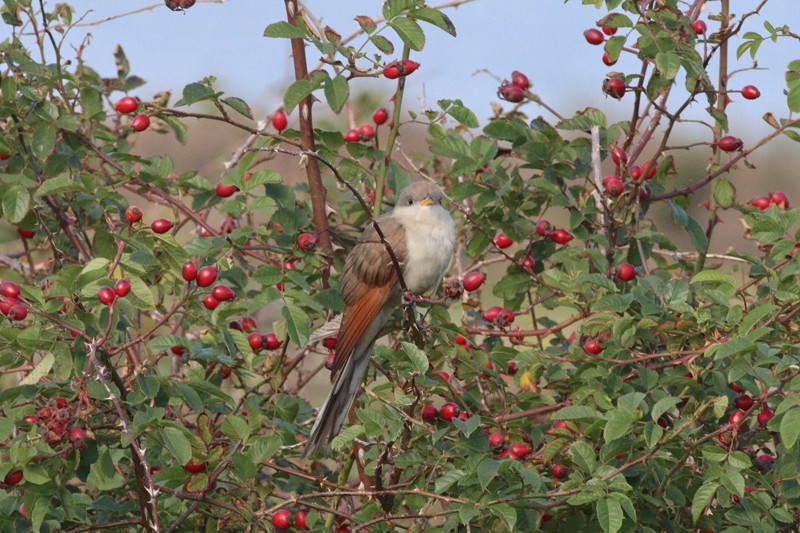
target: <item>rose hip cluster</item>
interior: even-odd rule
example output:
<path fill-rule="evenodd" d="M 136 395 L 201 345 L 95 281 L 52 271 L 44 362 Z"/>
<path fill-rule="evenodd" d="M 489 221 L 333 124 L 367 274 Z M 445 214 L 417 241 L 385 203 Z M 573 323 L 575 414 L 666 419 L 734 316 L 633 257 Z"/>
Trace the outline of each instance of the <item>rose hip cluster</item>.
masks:
<path fill-rule="evenodd" d="M 73 425 L 74 415 L 69 403 L 64 397 L 58 396 L 47 400 L 43 406 L 37 411 L 36 415 L 30 415 L 23 418 L 24 421 L 41 427 L 40 432 L 43 439 L 51 446 L 56 446 L 61 443 L 66 435 L 69 442 L 77 448 L 85 448 L 87 435 L 84 429 Z"/>
<path fill-rule="evenodd" d="M 27 306 L 23 302 L 20 293 L 20 289 L 17 283 L 9 281 L 0 282 L 0 312 L 12 321 L 21 321 L 27 318 L 28 310 Z"/>
<path fill-rule="evenodd" d="M 519 103 L 524 101 L 527 96 L 526 94 L 530 86 L 530 82 L 527 76 L 521 72 L 515 70 L 512 73 L 510 82 L 506 81 L 498 88 L 498 97 L 506 101 L 513 103 Z"/>

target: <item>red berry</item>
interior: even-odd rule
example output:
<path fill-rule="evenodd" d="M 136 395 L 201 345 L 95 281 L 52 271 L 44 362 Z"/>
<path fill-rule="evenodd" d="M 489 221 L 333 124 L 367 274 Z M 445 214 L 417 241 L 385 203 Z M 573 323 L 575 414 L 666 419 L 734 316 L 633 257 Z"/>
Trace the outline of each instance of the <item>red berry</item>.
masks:
<path fill-rule="evenodd" d="M 503 312 L 503 308 L 499 306 L 494 306 L 485 310 L 482 315 L 483 319 L 488 322 L 492 322 Z"/>
<path fill-rule="evenodd" d="M 131 122 L 131 126 L 135 131 L 140 132 L 145 130 L 149 127 L 150 123 L 150 118 L 145 114 L 138 114 L 133 118 Z"/>
<path fill-rule="evenodd" d="M 86 432 L 82 428 L 76 427 L 72 427 L 68 433 L 68 441 L 74 445 L 79 447 L 83 445 L 87 437 Z"/>
<path fill-rule="evenodd" d="M 133 205 L 128 207 L 125 213 L 125 216 L 129 223 L 132 224 L 141 220 L 143 215 L 142 210 L 137 206 Z"/>
<path fill-rule="evenodd" d="M 584 31 L 584 36 L 587 42 L 593 45 L 598 45 L 604 42 L 604 37 L 603 33 L 599 30 L 592 28 Z"/>
<path fill-rule="evenodd" d="M 318 242 L 318 238 L 315 234 L 309 233 L 301 233 L 296 240 L 296 244 L 299 249 L 305 252 L 313 252 L 316 248 Z"/>
<path fill-rule="evenodd" d="M 138 101 L 133 97 L 129 96 L 125 96 L 118 101 L 115 105 L 115 108 L 118 112 L 126 114 L 135 112 L 138 107 Z"/>
<path fill-rule="evenodd" d="M 17 305 L 13 305 L 7 315 L 10 320 L 15 320 L 20 321 L 24 320 L 27 316 L 28 312 L 26 306 L 19 304 L 15 304 Z"/>
<path fill-rule="evenodd" d="M 521 443 L 513 443 L 509 445 L 509 456 L 513 459 L 524 459 L 530 452 L 530 448 L 528 445 Z"/>
<path fill-rule="evenodd" d="M 567 475 L 567 470 L 563 465 L 556 464 L 551 467 L 550 471 L 553 476 L 558 479 L 564 479 Z"/>
<path fill-rule="evenodd" d="M 19 235 L 23 238 L 28 239 L 32 238 L 36 235 L 35 231 L 23 228 L 18 228 L 17 230 Z"/>
<path fill-rule="evenodd" d="M 731 152 L 741 150 L 743 144 L 741 139 L 731 136 L 725 136 L 720 138 L 717 144 L 720 149 L 725 152 Z"/>
<path fill-rule="evenodd" d="M 490 447 L 494 448 L 498 448 L 504 445 L 505 441 L 504 435 L 500 433 L 492 433 L 489 438 Z"/>
<path fill-rule="evenodd" d="M 247 332 L 251 332 L 255 330 L 257 326 L 254 317 L 247 316 L 241 319 L 241 323 L 242 331 Z"/>
<path fill-rule="evenodd" d="M 232 371 L 230 367 L 226 365 L 223 365 L 222 370 L 222 377 L 225 379 L 229 378 L 232 373 Z"/>
<path fill-rule="evenodd" d="M 768 209 L 771 203 L 771 198 L 767 196 L 760 196 L 751 200 L 751 205 L 758 208 L 762 211 Z"/>
<path fill-rule="evenodd" d="M 499 327 L 504 328 L 514 322 L 515 316 L 512 310 L 507 309 L 503 309 L 494 320 L 493 323 Z"/>
<path fill-rule="evenodd" d="M 744 411 L 738 409 L 732 413 L 729 418 L 728 423 L 731 424 L 738 424 L 744 420 L 745 416 L 745 415 Z"/>
<path fill-rule="evenodd" d="M 511 83 L 516 86 L 523 90 L 527 90 L 530 86 L 530 82 L 527 76 L 520 72 L 516 70 L 512 72 L 511 79 Z"/>
<path fill-rule="evenodd" d="M 326 369 L 331 370 L 333 369 L 333 367 L 335 360 L 335 355 L 334 353 L 330 353 L 327 357 L 324 365 Z"/>
<path fill-rule="evenodd" d="M 277 349 L 281 346 L 282 342 L 279 340 L 275 334 L 271 332 L 272 333 L 267 333 L 264 337 L 264 343 L 265 347 L 269 350 L 273 350 Z"/>
<path fill-rule="evenodd" d="M 615 35 L 618 29 L 618 28 L 614 27 L 604 26 L 602 28 L 603 33 L 604 33 L 609 36 L 611 36 Z"/>
<path fill-rule="evenodd" d="M 535 261 L 529 254 L 520 259 L 518 263 L 521 268 L 528 270 L 532 270 L 535 266 Z"/>
<path fill-rule="evenodd" d="M 124 278 L 117 281 L 114 286 L 114 291 L 118 297 L 125 297 L 130 292 L 131 288 L 131 284 L 130 279 Z"/>
<path fill-rule="evenodd" d="M 8 473 L 5 477 L 3 483 L 8 486 L 13 486 L 17 484 L 22 480 L 23 476 L 23 470 L 16 470 Z"/>
<path fill-rule="evenodd" d="M 482 272 L 477 271 L 473 271 L 465 275 L 462 281 L 464 290 L 471 292 L 476 290 L 480 288 L 487 276 Z"/>
<path fill-rule="evenodd" d="M 405 75 L 409 75 L 419 68 L 420 64 L 412 60 L 406 59 L 402 60 L 401 64 L 403 68 Z"/>
<path fill-rule="evenodd" d="M 499 88 L 497 93 L 498 97 L 509 102 L 516 103 L 522 102 L 525 98 L 524 90 L 517 86 L 513 84 L 507 84 L 500 87 Z"/>
<path fill-rule="evenodd" d="M 393 62 L 388 64 L 384 67 L 383 72 L 384 77 L 391 79 L 396 79 L 400 77 L 401 73 L 400 68 L 396 62 Z"/>
<path fill-rule="evenodd" d="M 612 66 L 612 65 L 616 64 L 617 60 L 612 60 L 610 54 L 609 56 L 608 52 L 604 52 L 602 58 L 603 63 L 608 66 Z"/>
<path fill-rule="evenodd" d="M 742 394 L 736 398 L 735 404 L 737 408 L 743 410 L 741 411 L 746 411 L 750 409 L 754 404 L 753 398 L 746 394 Z"/>
<path fill-rule="evenodd" d="M 215 298 L 212 294 L 206 294 L 203 299 L 203 304 L 207 309 L 212 310 L 216 309 L 221 302 Z"/>
<path fill-rule="evenodd" d="M 424 404 L 421 411 L 421 415 L 422 419 L 428 421 L 432 421 L 436 419 L 438 415 L 438 411 L 436 407 L 431 404 Z"/>
<path fill-rule="evenodd" d="M 207 266 L 202 268 L 198 271 L 196 275 L 196 279 L 197 285 L 201 287 L 205 287 L 209 286 L 215 282 L 217 278 L 217 271 L 216 267 L 212 266 Z"/>
<path fill-rule="evenodd" d="M 642 175 L 642 169 L 639 165 L 634 165 L 630 167 L 629 172 L 631 176 L 631 177 L 634 181 L 638 181 L 641 179 Z"/>
<path fill-rule="evenodd" d="M 618 278 L 622 281 L 629 281 L 633 280 L 636 276 L 636 272 L 635 268 L 632 264 L 628 263 L 624 263 L 619 266 L 617 270 L 617 274 Z"/>
<path fill-rule="evenodd" d="M 37 424 L 38 423 L 38 419 L 37 417 L 32 415 L 28 415 L 28 416 L 23 417 L 23 421 L 33 424 Z"/>
<path fill-rule="evenodd" d="M 707 26 L 705 22 L 701 20 L 696 20 L 692 25 L 693 30 L 697 35 L 701 35 L 705 34 L 707 30 Z"/>
<path fill-rule="evenodd" d="M 603 91 L 608 95 L 616 99 L 621 99 L 624 95 L 626 91 L 626 88 L 624 80 L 617 78 L 606 78 L 603 83 Z"/>
<path fill-rule="evenodd" d="M 11 154 L 9 153 L 4 152 L 0 151 L 0 161 L 5 161 L 11 157 Z"/>
<path fill-rule="evenodd" d="M 624 190 L 624 186 L 622 182 L 619 178 L 615 176 L 610 176 L 613 178 L 604 183 L 606 192 L 609 196 L 614 197 L 621 195 Z"/>
<path fill-rule="evenodd" d="M 307 511 L 301 510 L 296 513 L 294 520 L 294 523 L 297 528 L 303 530 L 307 530 L 309 529 L 306 523 Z"/>
<path fill-rule="evenodd" d="M 496 236 L 494 241 L 498 248 L 504 249 L 512 245 L 513 241 L 503 232 L 501 230 Z"/>
<path fill-rule="evenodd" d="M 554 242 L 558 244 L 565 244 L 572 240 L 573 236 L 568 232 L 562 229 L 555 229 L 550 235 L 550 239 Z"/>
<path fill-rule="evenodd" d="M 590 354 L 597 355 L 603 351 L 602 347 L 597 339 L 589 339 L 583 346 L 583 350 Z"/>
<path fill-rule="evenodd" d="M 535 227 L 535 230 L 537 234 L 543 237 L 548 237 L 554 230 L 553 225 L 548 221 L 543 219 L 543 220 L 538 221 Z"/>
<path fill-rule="evenodd" d="M 627 162 L 628 158 L 627 154 L 621 147 L 616 147 L 611 150 L 611 155 L 612 159 L 616 165 L 623 165 Z"/>
<path fill-rule="evenodd" d="M 288 118 L 286 114 L 283 110 L 279 110 L 273 115 L 272 122 L 273 125 L 278 132 L 282 132 L 286 128 L 288 124 Z"/>
<path fill-rule="evenodd" d="M 355 142 L 359 142 L 361 139 L 359 131 L 355 129 L 351 129 L 346 132 L 344 136 L 344 141 L 350 143 Z"/>
<path fill-rule="evenodd" d="M 753 100 L 759 98 L 761 94 L 758 88 L 752 85 L 748 85 L 743 87 L 741 92 L 743 97 L 749 100 Z"/>
<path fill-rule="evenodd" d="M 229 287 L 225 285 L 216 285 L 212 290 L 211 294 L 212 294 L 214 298 L 221 302 L 231 300 L 235 298 L 235 292 Z"/>
<path fill-rule="evenodd" d="M 191 261 L 186 261 L 182 268 L 182 276 L 185 281 L 190 282 L 196 279 L 198 273 L 196 264 Z"/>
<path fill-rule="evenodd" d="M 365 141 L 369 141 L 375 137 L 375 128 L 370 124 L 362 124 L 358 129 L 361 140 Z"/>
<path fill-rule="evenodd" d="M 388 119 L 388 111 L 384 108 L 377 108 L 373 114 L 373 122 L 377 125 L 383 125 Z"/>
<path fill-rule="evenodd" d="M 331 350 L 335 349 L 338 342 L 338 337 L 336 336 L 332 336 L 334 337 L 329 337 L 325 338 L 322 342 L 324 347 Z"/>
<path fill-rule="evenodd" d="M 468 341 L 464 336 L 460 334 L 456 334 L 454 338 L 456 344 L 463 346 L 468 346 L 469 342 Z"/>
<path fill-rule="evenodd" d="M 152 222 L 151 228 L 155 233 L 159 234 L 163 234 L 167 232 L 174 226 L 173 222 L 166 219 L 160 218 Z"/>
<path fill-rule="evenodd" d="M 570 433 L 574 433 L 574 432 L 573 428 L 564 421 L 562 420 L 557 420 L 553 425 L 553 429 L 564 429 L 570 432 Z"/>
<path fill-rule="evenodd" d="M 786 209 L 789 208 L 789 201 L 788 196 L 784 193 L 779 191 L 775 191 L 770 194 L 770 201 L 778 207 L 782 209 Z"/>
<path fill-rule="evenodd" d="M 20 293 L 20 289 L 16 282 L 6 281 L 1 283 L 0 284 L 0 295 L 10 298 L 15 298 L 19 297 Z"/>
<path fill-rule="evenodd" d="M 25 505 L 26 504 L 22 503 L 19 508 L 19 511 L 22 516 L 26 519 L 28 519 L 27 515 L 25 511 Z"/>
<path fill-rule="evenodd" d="M 238 331 L 242 332 L 243 330 L 241 323 L 237 320 L 233 320 L 229 322 L 229 329 L 237 330 Z"/>
<path fill-rule="evenodd" d="M 281 509 L 276 512 L 272 517 L 272 522 L 277 530 L 285 530 L 290 528 L 293 522 L 293 518 L 290 512 L 285 509 Z"/>
<path fill-rule="evenodd" d="M 177 345 L 170 347 L 170 351 L 175 355 L 177 356 L 181 356 L 185 353 L 185 349 L 186 350 L 184 346 Z"/>
<path fill-rule="evenodd" d="M 762 425 L 766 425 L 774 416 L 771 410 L 767 408 L 763 408 L 757 415 L 757 419 L 758 423 Z"/>
<path fill-rule="evenodd" d="M 512 376 L 516 374 L 518 370 L 517 366 L 517 362 L 512 360 L 508 362 L 507 367 L 507 374 Z"/>
<path fill-rule="evenodd" d="M 192 458 L 190 461 L 183 465 L 183 467 L 187 472 L 194 473 L 199 473 L 205 471 L 208 465 L 207 462 L 195 463 Z"/>
<path fill-rule="evenodd" d="M 652 179 L 656 174 L 658 167 L 658 163 L 651 160 L 647 160 L 642 166 L 642 173 L 647 181 L 648 180 Z"/>
<path fill-rule="evenodd" d="M 253 351 L 260 350 L 263 346 L 264 340 L 264 336 L 259 333 L 252 333 L 248 335 L 247 339 L 250 346 Z"/>
<path fill-rule="evenodd" d="M 739 385 L 735 383 L 733 383 L 728 386 L 733 390 L 733 391 L 738 393 L 742 393 L 746 390 L 743 388 Z"/>
<path fill-rule="evenodd" d="M 115 294 L 114 290 L 109 287 L 101 287 L 98 291 L 98 298 L 100 302 L 106 305 L 110 305 L 115 299 Z"/>
<path fill-rule="evenodd" d="M 447 402 L 442 406 L 441 411 L 441 417 L 446 421 L 450 421 L 453 419 L 458 417 L 460 413 L 460 410 L 456 404 L 452 402 Z"/>
<path fill-rule="evenodd" d="M 232 196 L 235 192 L 239 190 L 238 186 L 232 185 L 225 185 L 220 182 L 216 185 L 215 189 L 216 195 L 223 198 Z"/>

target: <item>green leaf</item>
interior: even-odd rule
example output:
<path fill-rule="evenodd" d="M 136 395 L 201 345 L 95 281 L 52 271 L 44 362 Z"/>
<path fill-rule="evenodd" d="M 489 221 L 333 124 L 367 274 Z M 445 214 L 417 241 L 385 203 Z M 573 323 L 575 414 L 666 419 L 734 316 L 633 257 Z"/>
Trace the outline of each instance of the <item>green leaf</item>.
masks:
<path fill-rule="evenodd" d="M 205 84 L 198 82 L 194 82 L 185 86 L 182 92 L 182 98 L 176 103 L 176 107 L 181 106 L 187 106 L 197 102 L 208 100 L 215 99 L 217 95 L 212 89 Z"/>
<path fill-rule="evenodd" d="M 617 500 L 610 498 L 606 498 L 598 501 L 596 505 L 596 512 L 598 520 L 602 528 L 605 533 L 615 533 L 621 528 L 623 520 L 623 513 L 620 504 Z"/>
<path fill-rule="evenodd" d="M 800 85 L 797 85 L 789 89 L 787 97 L 787 103 L 790 110 L 795 113 L 800 112 Z"/>
<path fill-rule="evenodd" d="M 306 34 L 305 28 L 298 21 L 298 26 L 294 26 L 285 21 L 280 21 L 269 25 L 264 32 L 264 37 L 277 38 L 304 38 Z"/>
<path fill-rule="evenodd" d="M 15 224 L 21 222 L 29 210 L 31 199 L 30 195 L 26 188 L 19 185 L 14 185 L 3 195 L 2 204 L 4 214 L 10 223 Z"/>
<path fill-rule="evenodd" d="M 330 107 L 336 113 L 340 112 L 349 96 L 349 85 L 346 78 L 341 75 L 339 75 L 334 78 L 326 80 L 324 90 L 325 96 Z"/>
<path fill-rule="evenodd" d="M 192 458 L 191 446 L 188 439 L 180 429 L 172 427 L 165 427 L 160 430 L 165 445 L 167 449 L 180 465 L 187 463 Z"/>
<path fill-rule="evenodd" d="M 561 409 L 554 414 L 552 418 L 555 420 L 594 420 L 602 418 L 602 414 L 597 410 L 584 406 L 568 406 Z"/>
<path fill-rule="evenodd" d="M 604 429 L 604 438 L 607 443 L 621 437 L 627 433 L 633 421 L 631 415 L 617 408 L 616 410 L 612 411 L 609 419 Z"/>
<path fill-rule="evenodd" d="M 435 482 L 434 489 L 437 494 L 442 494 L 454 484 L 461 480 L 465 474 L 464 470 L 455 469 L 447 472 L 443 475 L 437 478 Z"/>
<path fill-rule="evenodd" d="M 394 45 L 386 38 L 380 35 L 373 35 L 369 38 L 375 46 L 382 52 L 388 55 L 394 53 Z"/>
<path fill-rule="evenodd" d="M 224 417 L 221 425 L 221 429 L 224 434 L 233 441 L 244 441 L 249 437 L 250 433 L 249 427 L 246 420 L 239 416 L 229 416 Z"/>
<path fill-rule="evenodd" d="M 681 402 L 681 398 L 671 397 L 666 397 L 657 401 L 654 405 L 651 412 L 651 416 L 653 421 L 657 421 L 663 414 L 673 409 L 677 404 Z"/>
<path fill-rule="evenodd" d="M 408 357 L 411 362 L 414 369 L 419 374 L 424 375 L 427 371 L 429 367 L 429 364 L 427 356 L 424 351 L 423 351 L 415 345 L 409 342 L 402 342 L 403 351 Z"/>
<path fill-rule="evenodd" d="M 570 453 L 573 459 L 573 461 L 585 474 L 591 474 L 595 468 L 596 462 L 595 452 L 591 446 L 584 441 L 575 441 L 570 447 Z"/>
<path fill-rule="evenodd" d="M 290 338 L 297 346 L 303 346 L 308 340 L 310 333 L 310 321 L 308 315 L 301 309 L 298 306 L 289 304 L 282 309 L 282 315 L 285 319 L 287 324 L 287 330 Z"/>
<path fill-rule="evenodd" d="M 286 112 L 289 113 L 305 98 L 311 94 L 314 90 L 318 89 L 322 81 L 320 79 L 309 77 L 310 78 L 301 79 L 294 82 L 288 87 L 284 95 L 284 104 Z"/>
<path fill-rule="evenodd" d="M 783 417 L 780 424 L 780 433 L 783 444 L 788 449 L 793 448 L 800 436 L 800 408 L 794 408 L 787 412 Z"/>
<path fill-rule="evenodd" d="M 82 190 L 81 185 L 67 176 L 58 176 L 45 181 L 38 187 L 34 193 L 34 198 L 40 198 L 47 195 L 56 195 L 74 191 Z"/>
<path fill-rule="evenodd" d="M 481 486 L 484 492 L 486 491 L 489 484 L 495 477 L 499 470 L 500 462 L 494 459 L 486 458 L 478 465 L 476 472 Z"/>
<path fill-rule="evenodd" d="M 441 11 L 427 7 L 423 7 L 412 11 L 407 15 L 414 19 L 421 20 L 433 25 L 441 29 L 454 37 L 456 36 L 456 28 L 450 19 Z"/>
<path fill-rule="evenodd" d="M 55 358 L 52 352 L 46 354 L 43 358 L 27 376 L 19 382 L 19 385 L 34 385 L 38 383 L 38 381 L 49 373 L 55 362 Z"/>
<path fill-rule="evenodd" d="M 42 125 L 36 130 L 31 141 L 31 148 L 35 157 L 39 159 L 46 159 L 52 152 L 55 146 L 57 129 L 51 126 L 46 126 Z"/>
<path fill-rule="evenodd" d="M 713 499 L 720 484 L 716 482 L 706 482 L 696 491 L 693 497 L 691 510 L 693 521 L 696 522 L 705 508 Z"/>
<path fill-rule="evenodd" d="M 394 29 L 407 47 L 415 51 L 421 51 L 425 44 L 425 36 L 423 31 L 417 22 L 412 19 L 404 17 L 398 17 L 387 24 Z"/>
<path fill-rule="evenodd" d="M 502 520 L 508 531 L 514 531 L 517 519 L 517 514 L 515 509 L 511 505 L 501 503 L 489 507 L 490 512 Z"/>
<path fill-rule="evenodd" d="M 247 103 L 243 99 L 236 97 L 221 98 L 221 102 L 229 106 L 242 115 L 250 119 L 253 119 L 252 111 Z"/>
<path fill-rule="evenodd" d="M 149 309 L 153 309 L 156 304 L 151 288 L 141 279 L 137 276 L 131 275 L 129 278 L 131 282 L 131 291 L 137 300 L 141 302 L 140 308 Z"/>
<path fill-rule="evenodd" d="M 462 105 L 454 104 L 447 109 L 447 114 L 454 118 L 463 125 L 469 128 L 475 128 L 479 127 L 479 122 L 475 114 L 468 108 Z"/>
<path fill-rule="evenodd" d="M 680 59 L 677 54 L 670 52 L 661 52 L 656 55 L 656 65 L 663 77 L 669 80 L 673 80 L 676 76 L 680 67 Z"/>
<path fill-rule="evenodd" d="M 249 456 L 243 453 L 238 452 L 234 454 L 231 460 L 231 464 L 237 477 L 243 481 L 249 481 L 254 477 L 258 470 L 253 461 Z"/>

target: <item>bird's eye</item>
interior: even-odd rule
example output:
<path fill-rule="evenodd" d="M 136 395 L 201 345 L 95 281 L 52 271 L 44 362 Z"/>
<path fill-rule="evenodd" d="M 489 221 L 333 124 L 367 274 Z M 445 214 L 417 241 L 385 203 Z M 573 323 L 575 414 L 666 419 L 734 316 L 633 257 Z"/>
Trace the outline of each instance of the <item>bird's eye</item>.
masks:
<path fill-rule="evenodd" d="M 408 203 L 409 205 L 413 204 L 413 199 L 411 198 L 408 199 Z"/>

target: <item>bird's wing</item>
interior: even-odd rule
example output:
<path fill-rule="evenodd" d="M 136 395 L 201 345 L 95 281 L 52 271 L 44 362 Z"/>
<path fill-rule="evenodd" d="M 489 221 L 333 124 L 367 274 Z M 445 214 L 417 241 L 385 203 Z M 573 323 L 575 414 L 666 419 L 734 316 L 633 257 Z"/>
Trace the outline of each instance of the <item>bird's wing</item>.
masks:
<path fill-rule="evenodd" d="M 345 365 L 353 350 L 369 326 L 390 299 L 397 296 L 398 276 L 390 256 L 374 227 L 370 225 L 364 232 L 355 248 L 347 256 L 340 283 L 340 290 L 345 304 L 331 376 L 332 383 Z M 407 254 L 405 228 L 389 213 L 378 218 L 378 224 L 401 265 L 405 262 Z"/>

